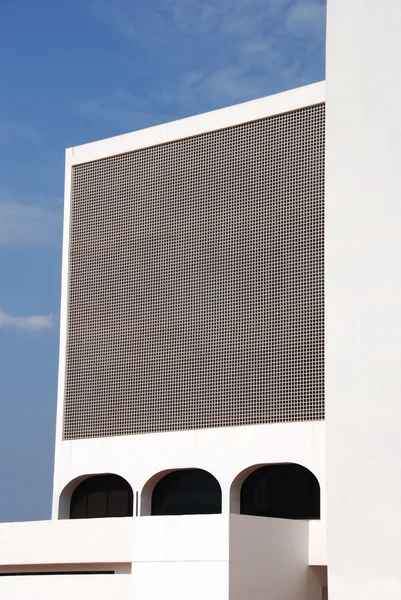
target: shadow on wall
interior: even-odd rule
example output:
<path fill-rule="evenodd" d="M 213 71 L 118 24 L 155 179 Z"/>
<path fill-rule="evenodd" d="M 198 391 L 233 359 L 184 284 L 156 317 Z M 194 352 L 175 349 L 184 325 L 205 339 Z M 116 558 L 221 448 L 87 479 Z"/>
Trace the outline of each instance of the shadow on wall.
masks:
<path fill-rule="evenodd" d="M 212 514 L 221 513 L 222 499 L 222 494 L 220 485 L 216 478 L 207 471 L 200 469 L 184 469 L 173 471 L 163 476 L 155 485 L 152 493 L 151 506 L 151 515 L 157 515 Z"/>
<path fill-rule="evenodd" d="M 249 515 L 276 518 L 307 520 L 320 519 L 320 488 L 318 480 L 313 473 L 303 466 L 292 463 L 284 463 L 255 466 L 245 470 L 235 479 L 231 487 L 231 496 L 230 500 L 231 512 Z"/>
<path fill-rule="evenodd" d="M 69 503 L 69 519 L 75 519 L 117 517 L 125 517 L 133 515 L 133 493 L 130 484 L 123 478 L 114 474 L 103 474 L 99 475 L 89 476 L 75 480 L 75 488 L 69 489 L 73 481 L 63 491 L 60 501 L 60 514 L 63 508 L 65 513 L 67 508 L 66 504 Z"/>

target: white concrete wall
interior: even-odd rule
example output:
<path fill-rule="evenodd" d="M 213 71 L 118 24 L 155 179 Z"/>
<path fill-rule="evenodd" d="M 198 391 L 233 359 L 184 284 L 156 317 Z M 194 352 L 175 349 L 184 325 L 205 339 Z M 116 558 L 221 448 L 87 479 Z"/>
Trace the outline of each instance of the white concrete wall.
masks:
<path fill-rule="evenodd" d="M 308 522 L 233 515 L 201 515 L 197 516 L 102 519 L 5 524 L 0 526 L 0 572 L 67 570 L 116 570 L 118 575 L 97 575 L 0 577 L 0 598 L 49 598 L 81 597 L 109 598 L 117 594 L 142 600 L 159 600 L 163 598 L 175 600 L 229 600 L 305 600 L 320 600 L 320 587 L 308 568 Z"/>
<path fill-rule="evenodd" d="M 58 467 L 55 473 L 53 515 L 56 519 L 59 513 L 58 498 L 67 484 L 82 475 L 108 472 L 115 473 L 125 478 L 140 498 L 143 487 L 154 474 L 168 469 L 189 468 L 193 467 L 205 469 L 216 477 L 222 488 L 224 514 L 229 512 L 231 484 L 239 473 L 250 466 L 266 463 L 294 462 L 306 467 L 316 475 L 321 487 L 322 519 L 311 527 L 311 550 L 315 564 L 325 564 L 325 426 L 324 422 L 275 424 L 241 427 L 117 437 L 61 442 L 58 447 Z M 61 517 L 68 518 L 68 502 L 66 502 Z"/>
<path fill-rule="evenodd" d="M 401 51 L 401 0 L 328 0 L 327 81 L 326 220 L 326 372 L 329 600 L 389 600 L 401 598 L 401 242 L 401 82 L 400 77 Z"/>
<path fill-rule="evenodd" d="M 229 521 L 227 516 L 220 515 L 182 516 L 127 518 L 89 519 L 19 523 L 6 523 L 0 525 L 0 565 L 23 565 L 117 563 L 186 562 L 219 562 L 228 560 Z"/>
<path fill-rule="evenodd" d="M 121 575 L 83 575 L 0 577 L 0 598 L 25 598 L 35 600 L 45 598 L 104 598 L 108 600 L 112 597 L 135 598 L 142 600 L 159 600 L 163 598 L 175 600 L 205 600 L 228 600 L 229 522 L 229 517 L 224 515 L 200 515 L 196 516 L 74 520 L 8 524 L 0 525 L 0 572 L 64 570 L 116 570 Z"/>
<path fill-rule="evenodd" d="M 238 515 L 230 515 L 230 600 L 315 600 L 316 596 L 311 596 L 308 587 L 308 523 L 304 521 L 297 521 Z"/>
<path fill-rule="evenodd" d="M 314 520 L 309 522 L 309 537 L 310 541 L 309 548 L 309 565 L 316 566 L 327 566 L 327 521 L 325 517 L 320 520 Z"/>
<path fill-rule="evenodd" d="M 5 523 L 0 525 L 0 565 L 25 565 L 75 563 L 100 563 L 131 562 L 132 552 L 132 547 L 134 543 L 133 526 L 133 518 L 113 519 L 87 519 L 67 521 L 44 521 L 21 523 Z"/>
<path fill-rule="evenodd" d="M 109 600 L 113 598 L 123 599 L 128 598 L 135 598 L 132 577 L 127 575 L 75 575 L 73 576 L 35 576 L 13 577 L 0 577 L 0 598 L 7 600 L 65 600 L 86 599 Z"/>
<path fill-rule="evenodd" d="M 136 563 L 132 565 L 132 574 L 134 593 L 133 597 L 140 600 L 228 600 L 229 594 L 228 561 L 214 562 L 201 562 L 181 561 L 183 562 L 143 563 Z"/>
<path fill-rule="evenodd" d="M 228 563 L 216 563 L 212 564 L 204 563 L 151 563 L 133 567 L 133 575 L 96 575 L 50 576 L 0 577 L 0 597 L 5 600 L 65 600 L 84 599 L 109 600 L 113 598 L 139 600 L 211 600 L 228 600 Z"/>

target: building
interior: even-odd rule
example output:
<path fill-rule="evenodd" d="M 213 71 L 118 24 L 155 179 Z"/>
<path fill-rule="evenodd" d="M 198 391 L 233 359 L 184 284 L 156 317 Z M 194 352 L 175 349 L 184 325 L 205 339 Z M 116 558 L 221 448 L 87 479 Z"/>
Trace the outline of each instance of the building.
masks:
<path fill-rule="evenodd" d="M 401 184 L 397 68 L 401 53 L 397 30 L 401 10 L 394 0 L 355 2 L 351 8 L 344 0 L 333 0 L 329 1 L 327 81 L 225 109 L 67 150 L 66 171 L 59 386 L 52 521 L 0 525 L 0 592 L 4 598 L 129 597 L 145 600 L 160 598 L 308 600 L 401 597 L 400 545 L 399 386 L 399 225 Z"/>

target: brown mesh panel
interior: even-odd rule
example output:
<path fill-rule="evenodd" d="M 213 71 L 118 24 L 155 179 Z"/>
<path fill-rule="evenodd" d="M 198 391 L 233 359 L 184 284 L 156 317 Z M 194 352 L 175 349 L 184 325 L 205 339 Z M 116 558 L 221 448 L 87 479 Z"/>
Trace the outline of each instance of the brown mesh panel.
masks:
<path fill-rule="evenodd" d="M 64 427 L 64 439 L 70 439 L 261 423 L 316 420 L 324 418 L 323 375 L 323 298 L 324 104 L 73 167 L 69 275 L 69 298 Z"/>

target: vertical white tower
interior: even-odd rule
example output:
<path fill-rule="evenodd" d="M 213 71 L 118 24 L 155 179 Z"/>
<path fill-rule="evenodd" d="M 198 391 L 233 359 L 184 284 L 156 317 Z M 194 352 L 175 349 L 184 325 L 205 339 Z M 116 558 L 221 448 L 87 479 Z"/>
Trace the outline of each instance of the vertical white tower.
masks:
<path fill-rule="evenodd" d="M 329 0 L 327 58 L 326 230 L 326 370 L 329 594 L 331 600 L 401 599 L 401 230 L 401 119 L 400 115 L 401 5 L 400 0 Z"/>

